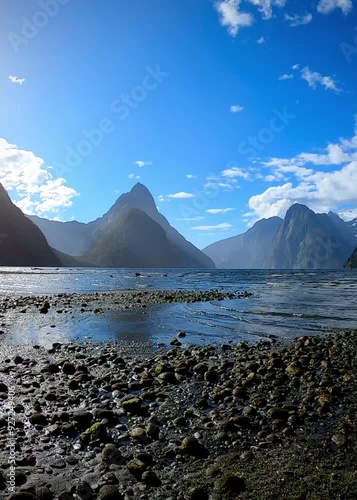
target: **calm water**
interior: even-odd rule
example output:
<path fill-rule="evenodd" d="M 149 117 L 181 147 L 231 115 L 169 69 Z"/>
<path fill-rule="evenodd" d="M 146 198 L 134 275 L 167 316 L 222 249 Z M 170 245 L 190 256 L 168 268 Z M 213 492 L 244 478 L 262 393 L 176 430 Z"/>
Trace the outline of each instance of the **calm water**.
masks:
<path fill-rule="evenodd" d="M 8 340 L 19 342 L 37 341 L 41 343 L 74 340 L 116 340 L 148 342 L 167 342 L 182 329 L 188 333 L 186 340 L 191 343 L 222 342 L 259 339 L 272 335 L 287 339 L 300 335 L 312 335 L 347 328 L 357 328 L 357 273 L 345 271 L 285 271 L 219 270 L 208 271 L 176 270 L 139 270 L 143 276 L 135 277 L 135 270 L 111 269 L 59 269 L 0 268 L 0 295 L 19 295 L 69 293 L 82 293 L 120 289 L 167 289 L 249 291 L 254 294 L 251 298 L 228 301 L 214 301 L 206 303 L 159 305 L 138 311 L 128 311 L 121 313 L 110 313 L 104 317 L 89 315 L 64 319 L 56 317 L 56 327 L 50 330 L 47 316 L 33 318 L 29 315 L 14 313 L 5 325 Z"/>

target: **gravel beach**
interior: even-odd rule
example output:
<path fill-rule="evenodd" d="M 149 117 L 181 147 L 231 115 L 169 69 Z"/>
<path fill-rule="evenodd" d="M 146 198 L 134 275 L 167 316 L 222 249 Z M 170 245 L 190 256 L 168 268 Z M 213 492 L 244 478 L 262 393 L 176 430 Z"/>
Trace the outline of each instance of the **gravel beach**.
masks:
<path fill-rule="evenodd" d="M 35 344 L 13 352 L 4 351 L 0 360 L 0 499 L 70 499 L 217 500 L 234 498 L 251 499 L 357 499 L 357 474 L 355 467 L 357 452 L 356 427 L 357 401 L 356 396 L 357 332 L 347 331 L 323 337 L 300 337 L 287 346 L 272 339 L 254 344 L 195 346 L 189 344 L 185 332 L 181 332 L 171 341 L 171 349 L 161 348 L 144 355 L 115 343 L 53 344 L 49 349 Z M 153 292 L 114 292 L 74 296 L 0 298 L 0 323 L 6 325 L 7 315 L 13 309 L 40 314 L 70 310 L 76 314 L 104 314 L 108 308 L 147 307 L 156 302 L 223 299 L 232 294 L 157 291 Z"/>

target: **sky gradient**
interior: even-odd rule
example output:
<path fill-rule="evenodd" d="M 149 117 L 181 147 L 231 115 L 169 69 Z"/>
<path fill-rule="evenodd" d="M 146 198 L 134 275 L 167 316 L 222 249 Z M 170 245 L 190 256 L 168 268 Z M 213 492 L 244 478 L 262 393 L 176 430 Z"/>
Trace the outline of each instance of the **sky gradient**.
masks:
<path fill-rule="evenodd" d="M 291 0 L 132 0 L 128 1 L 44 0 L 3 0 L 0 24 L 0 180 L 23 211 L 44 217 L 87 222 L 104 214 L 121 194 L 140 181 L 150 189 L 160 210 L 185 237 L 201 248 L 214 241 L 243 232 L 258 219 L 275 215 L 283 216 L 293 202 L 304 203 L 317 212 L 337 211 L 347 217 L 357 216 L 357 8 L 352 0 L 295 1 Z"/>

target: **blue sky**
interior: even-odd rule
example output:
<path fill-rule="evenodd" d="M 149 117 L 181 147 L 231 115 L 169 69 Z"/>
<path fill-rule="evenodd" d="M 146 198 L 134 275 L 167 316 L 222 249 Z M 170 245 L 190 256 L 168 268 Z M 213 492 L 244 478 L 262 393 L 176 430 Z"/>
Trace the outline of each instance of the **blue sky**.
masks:
<path fill-rule="evenodd" d="M 304 203 L 319 212 L 334 210 L 346 217 L 357 215 L 357 23 L 355 2 L 348 0 L 295 1 L 291 0 L 134 0 L 127 1 L 45 0 L 3 0 L 0 24 L 0 180 L 10 192 L 12 198 L 25 212 L 62 220 L 90 221 L 107 211 L 120 194 L 129 190 L 138 180 L 150 189 L 160 210 L 185 237 L 201 248 L 214 241 L 243 232 L 259 218 L 285 214 L 292 202 Z"/>

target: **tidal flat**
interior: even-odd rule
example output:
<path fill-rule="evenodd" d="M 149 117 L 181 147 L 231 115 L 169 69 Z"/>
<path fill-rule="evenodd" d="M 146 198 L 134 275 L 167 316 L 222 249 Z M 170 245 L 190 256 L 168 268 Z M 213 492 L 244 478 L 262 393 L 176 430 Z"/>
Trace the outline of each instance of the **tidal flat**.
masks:
<path fill-rule="evenodd" d="M 49 347 L 34 344 L 4 349 L 0 359 L 0 492 L 1 498 L 26 499 L 126 499 L 217 500 L 234 498 L 251 499 L 351 499 L 357 497 L 357 474 L 355 467 L 357 452 L 356 426 L 357 406 L 356 390 L 357 332 L 352 330 L 316 337 L 300 336 L 288 344 L 279 342 L 274 338 L 258 342 L 199 346 L 190 344 L 184 331 L 179 332 L 168 348 L 163 346 L 144 352 L 118 342 L 54 343 Z M 80 309 L 91 310 L 91 314 L 106 314 L 107 307 L 149 307 L 154 300 L 210 300 L 211 295 L 174 292 L 117 292 L 87 296 L 25 297 L 0 301 L 5 325 L 12 307 L 49 316 L 49 310 L 64 310 L 72 306 L 75 314 L 86 314 Z M 11 453 L 10 426 L 15 444 L 15 487 L 11 490 Z"/>

